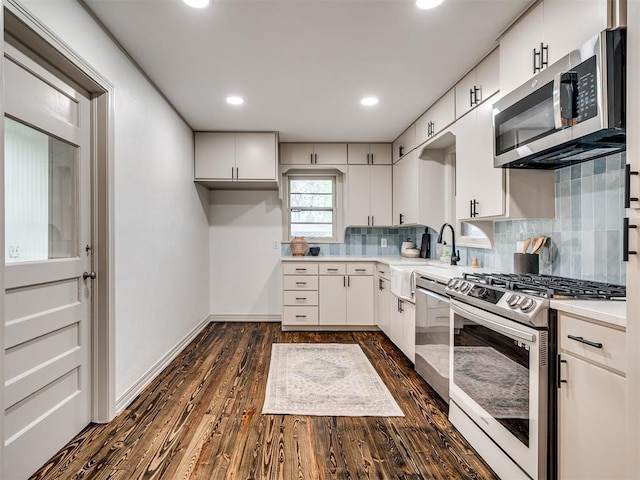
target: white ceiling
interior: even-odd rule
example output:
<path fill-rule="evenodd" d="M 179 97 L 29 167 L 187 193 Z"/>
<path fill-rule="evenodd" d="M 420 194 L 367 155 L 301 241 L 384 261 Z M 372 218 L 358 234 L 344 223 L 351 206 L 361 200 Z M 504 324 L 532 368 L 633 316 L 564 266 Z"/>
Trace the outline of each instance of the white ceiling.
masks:
<path fill-rule="evenodd" d="M 532 0 L 448 0 L 434 10 L 419 10 L 413 0 L 213 0 L 210 6 L 201 10 L 189 8 L 180 0 L 84 0 L 87 5 L 119 41 L 195 130 L 274 130 L 280 132 L 281 141 L 391 141 L 495 45 L 497 36 L 530 4 Z M 366 95 L 377 95 L 381 102 L 375 107 L 362 107 L 359 100 Z M 241 95 L 246 103 L 239 107 L 228 106 L 224 100 L 230 95 Z"/>

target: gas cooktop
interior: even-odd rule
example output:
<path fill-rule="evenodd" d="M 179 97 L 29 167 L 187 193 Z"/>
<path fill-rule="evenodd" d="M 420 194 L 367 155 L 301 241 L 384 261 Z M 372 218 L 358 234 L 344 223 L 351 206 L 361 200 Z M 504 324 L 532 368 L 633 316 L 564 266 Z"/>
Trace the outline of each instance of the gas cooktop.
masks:
<path fill-rule="evenodd" d="M 518 292 L 539 297 L 561 299 L 609 300 L 614 299 L 624 299 L 626 295 L 626 287 L 607 283 L 536 274 L 465 273 L 462 278 L 475 283 L 499 287 L 509 291 Z"/>

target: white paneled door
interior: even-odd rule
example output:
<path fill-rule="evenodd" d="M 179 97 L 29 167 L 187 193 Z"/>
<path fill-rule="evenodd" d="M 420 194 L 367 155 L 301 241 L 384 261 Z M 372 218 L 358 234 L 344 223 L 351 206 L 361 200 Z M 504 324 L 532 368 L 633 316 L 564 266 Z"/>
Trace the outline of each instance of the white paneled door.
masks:
<path fill-rule="evenodd" d="M 14 480 L 27 478 L 90 422 L 90 372 L 92 275 L 91 242 L 90 102 L 86 93 L 80 91 L 7 44 L 4 61 L 5 83 L 5 224 L 6 235 L 5 360 L 5 467 L 0 478 Z"/>

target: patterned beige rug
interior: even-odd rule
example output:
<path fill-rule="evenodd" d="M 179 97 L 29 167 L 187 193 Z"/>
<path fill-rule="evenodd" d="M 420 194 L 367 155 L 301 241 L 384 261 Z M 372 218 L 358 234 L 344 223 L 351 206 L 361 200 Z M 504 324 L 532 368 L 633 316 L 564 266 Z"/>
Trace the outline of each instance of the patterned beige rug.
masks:
<path fill-rule="evenodd" d="M 276 344 L 272 346 L 271 362 L 268 376 L 263 414 L 287 414 L 327 416 L 405 416 L 358 344 Z"/>

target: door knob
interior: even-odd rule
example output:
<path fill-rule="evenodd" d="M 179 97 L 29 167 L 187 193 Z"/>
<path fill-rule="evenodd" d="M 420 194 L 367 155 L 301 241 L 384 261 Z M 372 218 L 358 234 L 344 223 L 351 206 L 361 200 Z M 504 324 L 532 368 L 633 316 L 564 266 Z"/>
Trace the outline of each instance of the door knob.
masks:
<path fill-rule="evenodd" d="M 88 279 L 89 278 L 94 279 L 96 278 L 96 274 L 93 270 L 92 272 L 84 272 L 82 275 L 84 280 Z"/>

